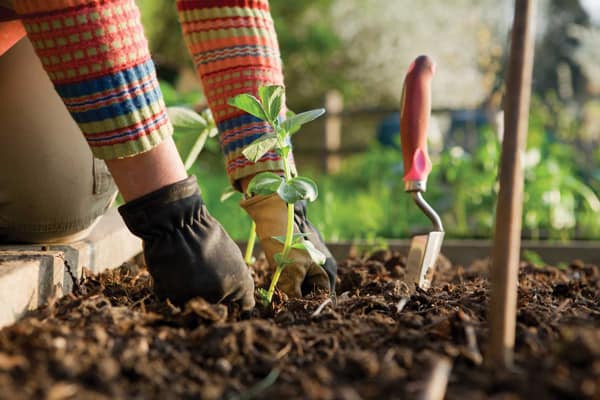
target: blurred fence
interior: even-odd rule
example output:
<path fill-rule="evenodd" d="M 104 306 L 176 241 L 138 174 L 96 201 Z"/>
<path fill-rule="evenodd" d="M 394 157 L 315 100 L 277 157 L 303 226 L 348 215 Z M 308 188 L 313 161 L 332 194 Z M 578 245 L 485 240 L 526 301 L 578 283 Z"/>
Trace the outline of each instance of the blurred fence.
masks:
<path fill-rule="evenodd" d="M 357 153 L 365 150 L 364 146 L 343 146 L 343 119 L 350 118 L 377 118 L 379 124 L 383 118 L 394 113 L 399 113 L 400 107 L 364 107 L 344 108 L 344 103 L 342 95 L 337 90 L 331 90 L 326 93 L 324 101 L 324 106 L 326 110 L 321 149 L 321 168 L 324 173 L 334 173 L 340 170 L 341 164 L 342 156 L 348 154 Z M 433 108 L 431 114 L 450 114 L 456 110 L 447 108 Z M 376 135 L 376 130 L 371 131 L 374 139 Z"/>

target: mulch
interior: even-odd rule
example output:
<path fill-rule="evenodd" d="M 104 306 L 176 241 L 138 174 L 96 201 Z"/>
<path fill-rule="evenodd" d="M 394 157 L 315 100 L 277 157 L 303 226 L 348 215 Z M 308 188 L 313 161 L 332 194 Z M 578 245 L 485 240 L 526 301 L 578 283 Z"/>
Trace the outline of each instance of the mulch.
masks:
<path fill-rule="evenodd" d="M 181 308 L 157 300 L 151 292 L 151 279 L 145 269 L 130 264 L 98 276 L 85 276 L 72 294 L 56 300 L 0 331 L 0 398 L 5 399 L 155 399 L 250 399 L 254 398 L 317 399 L 400 399 L 420 396 L 426 389 L 436 366 L 452 365 L 446 393 L 446 399 L 600 399 L 600 267 L 577 261 L 562 268 L 523 263 L 520 269 L 516 352 L 514 368 L 506 372 L 487 369 L 483 360 L 487 341 L 488 263 L 483 260 L 467 267 L 453 266 L 442 257 L 431 288 L 409 296 L 403 282 L 405 256 L 384 250 L 366 257 L 349 258 L 340 264 L 336 301 L 331 303 L 325 295 L 289 300 L 279 293 L 271 307 L 258 306 L 250 315 L 196 298 Z M 263 258 L 253 268 L 256 283 L 266 285 L 269 271 Z"/>

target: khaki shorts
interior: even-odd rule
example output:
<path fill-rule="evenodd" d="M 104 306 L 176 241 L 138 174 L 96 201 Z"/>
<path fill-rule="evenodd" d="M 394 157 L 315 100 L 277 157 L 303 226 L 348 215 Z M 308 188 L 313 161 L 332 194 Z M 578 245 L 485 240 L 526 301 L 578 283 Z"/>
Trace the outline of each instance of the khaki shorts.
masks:
<path fill-rule="evenodd" d="M 114 183 L 103 161 L 94 158 L 78 127 L 72 119 L 48 78 L 28 39 L 24 38 L 0 57 L 0 242 L 20 242 L 39 243 L 66 242 L 81 239 L 87 234 L 97 219 L 110 207 L 117 193 Z"/>

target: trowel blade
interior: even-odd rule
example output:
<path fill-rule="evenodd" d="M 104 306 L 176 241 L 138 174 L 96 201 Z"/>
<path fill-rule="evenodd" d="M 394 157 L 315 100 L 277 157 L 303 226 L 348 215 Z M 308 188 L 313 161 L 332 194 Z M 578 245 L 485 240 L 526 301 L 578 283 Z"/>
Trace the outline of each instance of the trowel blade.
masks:
<path fill-rule="evenodd" d="M 416 290 L 416 286 L 422 289 L 428 289 L 431 283 L 431 279 L 433 274 L 436 261 L 440 252 L 444 236 L 444 232 L 433 231 L 425 235 L 417 235 L 412 238 L 408 255 L 407 260 L 406 280 L 412 290 Z"/>

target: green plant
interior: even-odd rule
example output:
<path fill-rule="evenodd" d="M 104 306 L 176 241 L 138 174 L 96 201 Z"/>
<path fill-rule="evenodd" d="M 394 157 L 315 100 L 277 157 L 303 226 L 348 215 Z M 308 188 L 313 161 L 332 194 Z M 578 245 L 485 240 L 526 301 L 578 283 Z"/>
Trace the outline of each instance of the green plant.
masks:
<path fill-rule="evenodd" d="M 286 233 L 284 237 L 273 237 L 284 245 L 282 252 L 274 254 L 274 259 L 277 265 L 268 290 L 258 289 L 265 303 L 270 303 L 278 280 L 285 267 L 294 262 L 288 257 L 291 249 L 305 250 L 315 262 L 322 265 L 325 261 L 325 256 L 314 247 L 310 241 L 306 240 L 306 235 L 301 233 L 294 234 L 294 203 L 303 200 L 314 201 L 318 195 L 318 189 L 316 183 L 309 178 L 301 176 L 292 177 L 289 156 L 291 149 L 291 136 L 298 131 L 302 125 L 316 119 L 324 113 L 325 109 L 315 109 L 292 116 L 284 120 L 279 119 L 285 96 L 284 87 L 276 85 L 259 87 L 259 99 L 250 94 L 241 94 L 230 99 L 227 103 L 269 123 L 273 132 L 264 134 L 244 149 L 243 154 L 249 161 L 257 162 L 269 151 L 273 149 L 280 155 L 283 162 L 283 177 L 273 172 L 263 172 L 256 175 L 250 182 L 247 188 L 248 194 L 265 195 L 277 194 L 287 205 L 287 220 Z"/>
<path fill-rule="evenodd" d="M 254 249 L 256 240 L 256 225 L 254 221 L 252 221 L 250 231 L 247 242 L 246 249 L 244 255 L 244 259 L 247 265 L 252 265 L 255 261 L 253 254 Z M 229 199 L 240 193 L 232 187 L 230 186 L 225 189 L 225 191 L 221 194 L 220 201 L 224 202 Z"/>
<path fill-rule="evenodd" d="M 167 108 L 167 112 L 175 131 L 175 141 L 179 152 L 184 162 L 185 169 L 189 170 L 195 162 L 206 143 L 208 138 L 214 138 L 218 133 L 215 122 L 209 109 L 207 109 L 200 114 L 186 107 L 175 106 Z"/>

